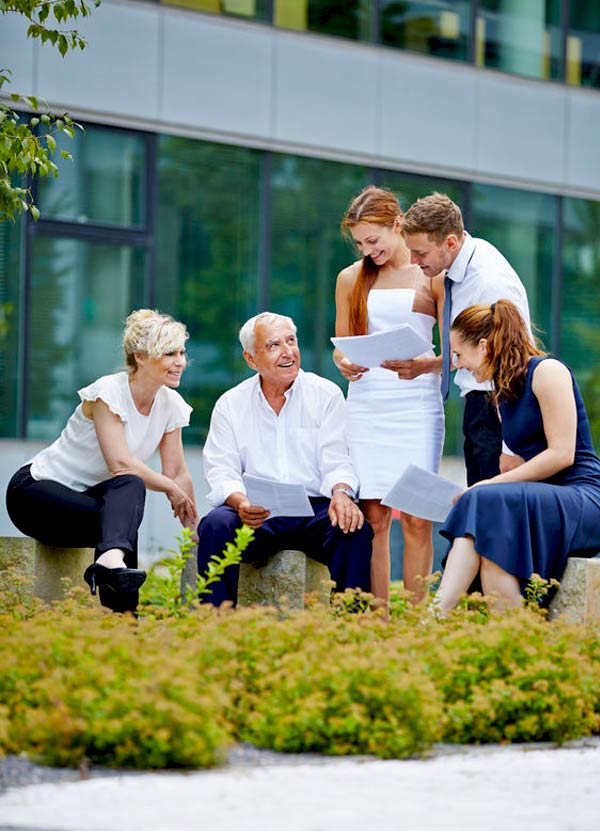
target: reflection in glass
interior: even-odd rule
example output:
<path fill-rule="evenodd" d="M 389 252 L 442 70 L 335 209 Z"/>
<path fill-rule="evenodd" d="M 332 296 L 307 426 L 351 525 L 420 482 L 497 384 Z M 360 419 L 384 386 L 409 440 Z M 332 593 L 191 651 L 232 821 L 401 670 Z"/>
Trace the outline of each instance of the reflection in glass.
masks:
<path fill-rule="evenodd" d="M 564 221 L 563 274 L 561 305 L 561 356 L 575 372 L 583 393 L 591 423 L 596 448 L 600 450 L 600 326 L 600 293 L 598 289 L 600 282 L 600 203 L 581 199 L 565 198 L 564 203 Z"/>
<path fill-rule="evenodd" d="M 195 410 L 191 425 L 186 431 L 186 441 L 201 442 L 206 434 L 212 408 L 219 395 L 249 373 L 242 356 L 238 340 L 239 327 L 257 311 L 260 225 L 260 176 L 263 154 L 253 150 L 174 137 L 162 136 L 159 143 L 159 181 L 157 235 L 156 296 L 157 306 L 187 324 L 191 336 L 187 348 L 191 363 L 184 374 L 181 391 Z"/>
<path fill-rule="evenodd" d="M 340 234 L 340 222 L 349 202 L 368 182 L 366 168 L 357 166 L 280 154 L 274 155 L 271 183 L 272 202 L 271 307 L 273 311 L 291 316 L 297 324 L 304 368 L 330 378 L 336 382 L 345 385 L 332 360 L 332 346 L 329 339 L 335 333 L 335 285 L 338 272 L 358 257 L 357 253 Z"/>
<path fill-rule="evenodd" d="M 556 79 L 560 78 L 562 45 L 561 28 L 562 0 L 480 0 L 476 28 L 476 63 L 511 73 L 542 79 Z"/>
<path fill-rule="evenodd" d="M 78 401 L 76 390 L 102 375 L 119 370 L 123 363 L 120 345 L 124 320 L 128 313 L 142 304 L 143 290 L 144 255 L 142 251 L 125 246 L 92 243 L 71 239 L 37 235 L 34 240 L 32 254 L 29 357 L 29 370 L 27 394 L 27 439 L 53 440 L 59 433 Z"/>
<path fill-rule="evenodd" d="M 557 216 L 557 198 L 551 195 L 478 184 L 474 184 L 472 191 L 473 234 L 490 242 L 504 255 L 518 274 L 527 291 L 531 317 L 545 349 L 551 350 L 557 347 L 552 341 L 551 321 L 552 309 L 552 277 L 554 269 L 555 243 Z"/>
<path fill-rule="evenodd" d="M 163 4 L 192 9 L 198 11 L 218 14 L 222 14 L 246 18 L 264 20 L 267 15 L 268 0 L 158 0 Z"/>
<path fill-rule="evenodd" d="M 373 0 L 318 0 L 274 0 L 273 11 L 273 21 L 276 26 L 303 31 L 306 30 L 358 40 L 368 41 L 372 39 L 372 30 Z"/>
<path fill-rule="evenodd" d="M 18 406 L 20 337 L 19 326 L 20 307 L 19 298 L 21 282 L 21 270 L 20 249 L 24 224 L 24 216 L 14 223 L 7 221 L 0 221 L 0 436 L 16 436 L 18 431 Z"/>
<path fill-rule="evenodd" d="M 82 223 L 97 223 L 129 227 L 141 227 L 144 221 L 143 208 L 144 204 L 145 144 L 143 137 L 131 132 L 87 126 L 84 134 L 77 130 L 73 141 L 61 135 L 57 136 L 57 148 L 55 159 L 60 174 L 58 178 L 40 178 L 39 183 L 38 202 L 43 218 L 74 221 Z M 60 156 L 60 150 L 65 150 L 73 154 L 73 160 L 63 160 Z"/>
<path fill-rule="evenodd" d="M 468 48 L 471 23 L 471 3 L 467 0 L 443 0 L 439 2 L 398 2 L 395 0 L 385 0 L 381 5 L 381 35 L 383 43 L 416 52 L 463 61 L 468 60 Z"/>
<path fill-rule="evenodd" d="M 567 40 L 567 82 L 574 85 L 600 87 L 600 3 L 587 0 L 570 0 L 569 7 L 569 32 Z"/>

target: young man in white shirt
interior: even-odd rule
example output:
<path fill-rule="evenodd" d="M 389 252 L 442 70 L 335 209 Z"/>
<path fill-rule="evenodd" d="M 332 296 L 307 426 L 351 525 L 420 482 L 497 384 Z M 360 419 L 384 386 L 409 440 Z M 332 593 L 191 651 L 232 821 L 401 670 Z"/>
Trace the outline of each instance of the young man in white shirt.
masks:
<path fill-rule="evenodd" d="M 290 318 L 266 312 L 249 319 L 239 332 L 245 360 L 257 374 L 223 394 L 215 405 L 204 450 L 205 475 L 210 488 L 208 499 L 214 508 L 199 524 L 198 569 L 204 572 L 211 557 L 221 552 L 242 522 L 255 529 L 255 538 L 244 554 L 245 562 L 265 561 L 282 548 L 298 548 L 328 566 L 338 591 L 353 587 L 369 592 L 372 531 L 355 501 L 358 481 L 350 461 L 344 435 L 345 403 L 340 389 L 332 382 L 300 369 L 300 352 L 296 336 L 296 326 Z M 315 514 L 314 517 L 270 517 L 264 506 L 250 504 L 242 478 L 243 473 L 281 482 L 304 484 Z M 225 600 L 236 602 L 239 567 L 230 567 L 204 600 L 218 606 Z"/>
<path fill-rule="evenodd" d="M 521 280 L 505 258 L 494 246 L 482 239 L 474 238 L 465 231 L 460 208 L 444 194 L 434 193 L 415 202 L 403 216 L 403 237 L 411 253 L 411 261 L 419 266 L 429 278 L 445 271 L 446 292 L 443 317 L 451 322 L 467 307 L 477 304 L 491 304 L 500 299 L 508 299 L 516 305 L 529 327 L 530 319 L 527 296 Z M 466 369 L 457 369 L 455 380 L 465 401 L 463 428 L 465 438 L 464 449 L 468 485 L 496 476 L 500 471 L 500 458 L 503 450 L 501 428 L 497 413 L 489 399 L 490 382 L 480 383 Z M 442 394 L 446 397 L 443 361 L 450 369 L 449 335 L 447 331 L 442 333 L 443 354 L 439 360 L 442 368 Z M 412 372 L 419 375 L 419 359 L 413 362 Z M 511 465 L 510 457 L 504 455 L 503 467 Z"/>

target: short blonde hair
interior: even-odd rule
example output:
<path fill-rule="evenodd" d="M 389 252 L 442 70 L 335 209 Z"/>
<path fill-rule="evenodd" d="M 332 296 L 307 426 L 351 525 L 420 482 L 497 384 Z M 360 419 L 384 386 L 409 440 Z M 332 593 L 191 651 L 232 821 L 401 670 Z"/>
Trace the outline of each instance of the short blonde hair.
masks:
<path fill-rule="evenodd" d="M 183 348 L 189 336 L 185 325 L 175 320 L 169 315 L 163 314 L 156 310 L 140 309 L 131 313 L 126 319 L 123 337 L 123 347 L 126 365 L 130 373 L 134 373 L 138 368 L 134 353 L 141 353 L 153 358 L 158 358 L 170 352 Z"/>
<path fill-rule="evenodd" d="M 435 192 L 430 195 L 419 199 L 404 214 L 402 230 L 404 234 L 410 234 L 425 233 L 432 240 L 437 243 L 443 242 L 449 234 L 453 234 L 461 240 L 464 232 L 464 225 L 460 207 L 446 195 L 439 192 Z"/>

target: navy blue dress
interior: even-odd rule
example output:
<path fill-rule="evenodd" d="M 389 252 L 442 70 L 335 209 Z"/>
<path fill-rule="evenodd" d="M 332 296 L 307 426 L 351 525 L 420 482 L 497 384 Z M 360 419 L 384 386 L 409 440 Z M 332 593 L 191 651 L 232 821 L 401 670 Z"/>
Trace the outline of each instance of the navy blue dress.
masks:
<path fill-rule="evenodd" d="M 450 512 L 440 532 L 451 543 L 455 537 L 472 536 L 477 552 L 518 578 L 523 590 L 532 574 L 536 573 L 546 579 L 561 578 L 568 556 L 591 557 L 600 551 L 600 461 L 594 450 L 589 423 L 580 391 L 573 377 L 573 387 L 577 410 L 577 431 L 574 463 L 547 480 L 538 482 L 498 483 L 474 488 L 465 492 Z M 500 404 L 503 438 L 512 451 L 527 461 L 547 448 L 539 403 L 532 390 L 532 381 L 535 370 L 544 357 L 533 357 L 529 363 L 524 390 L 516 401 Z"/>

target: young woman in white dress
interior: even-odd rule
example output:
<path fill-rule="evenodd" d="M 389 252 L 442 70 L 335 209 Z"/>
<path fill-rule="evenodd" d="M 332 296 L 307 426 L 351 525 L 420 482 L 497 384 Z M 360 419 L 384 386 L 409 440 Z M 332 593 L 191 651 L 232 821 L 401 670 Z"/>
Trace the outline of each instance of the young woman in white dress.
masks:
<path fill-rule="evenodd" d="M 373 595 L 387 601 L 389 597 L 391 509 L 381 504 L 381 500 L 410 462 L 437 473 L 443 447 L 444 417 L 440 386 L 441 359 L 432 350 L 410 361 L 386 361 L 379 367 L 370 369 L 354 364 L 336 348 L 333 359 L 341 373 L 349 382 L 347 409 L 347 435 L 351 457 L 360 479 L 360 505 L 374 532 L 371 578 Z M 443 274 L 430 279 L 416 265 L 411 265 L 409 252 L 402 237 L 402 212 L 396 196 L 384 189 L 370 185 L 352 201 L 342 221 L 342 231 L 354 240 L 363 258 L 339 272 L 336 289 L 336 336 L 360 335 L 392 328 L 407 322 L 429 341 L 436 321 L 441 322 L 444 295 Z M 403 578 L 405 586 L 417 601 L 423 594 L 423 578 L 431 573 L 433 554 L 431 522 L 402 513 L 401 519 L 404 542 Z"/>

